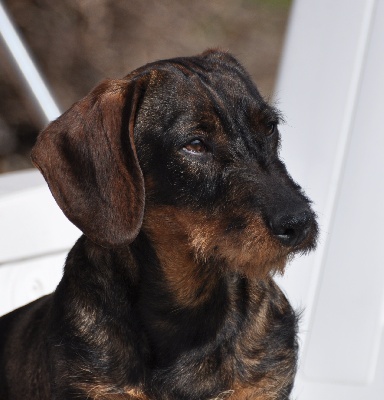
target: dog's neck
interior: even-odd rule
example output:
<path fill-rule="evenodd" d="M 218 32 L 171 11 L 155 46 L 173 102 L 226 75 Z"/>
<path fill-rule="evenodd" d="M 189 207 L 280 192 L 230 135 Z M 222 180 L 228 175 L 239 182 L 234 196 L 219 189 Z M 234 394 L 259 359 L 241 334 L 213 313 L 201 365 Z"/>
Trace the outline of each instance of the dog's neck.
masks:
<path fill-rule="evenodd" d="M 220 268 L 216 264 L 194 265 L 195 271 L 199 271 L 203 276 L 193 275 L 193 279 L 182 282 L 172 281 L 173 275 L 164 271 L 174 259 L 164 260 L 157 247 L 143 230 L 134 242 L 126 249 L 108 250 L 94 244 L 83 236 L 68 256 L 64 277 L 57 290 L 55 296 L 63 311 L 60 317 L 70 321 L 74 335 L 70 339 L 74 347 L 82 348 L 89 344 L 92 356 L 89 360 L 84 358 L 84 365 L 81 373 L 87 381 L 102 382 L 107 388 L 113 382 L 129 387 L 139 387 L 145 381 L 154 391 L 150 398 L 180 398 L 180 393 L 184 393 L 186 386 L 183 382 L 189 381 L 188 387 L 199 389 L 192 398 L 206 398 L 209 393 L 218 393 L 225 388 L 233 388 L 237 381 L 237 373 L 246 367 L 240 363 L 235 355 L 239 352 L 248 352 L 266 339 L 266 319 L 270 318 L 266 312 L 268 307 L 276 308 L 270 302 L 278 304 L 283 299 L 272 281 L 251 281 L 234 273 L 208 273 L 207 267 L 219 272 Z M 177 258 L 178 264 L 172 268 L 191 268 L 191 258 L 187 254 Z M 117 362 L 112 371 L 107 361 L 110 357 Z M 94 366 L 94 356 L 99 359 L 100 368 Z M 180 297 L 183 284 L 187 295 Z M 275 309 L 277 316 L 287 311 Z M 266 293 L 272 293 L 275 299 L 269 298 Z M 54 321 L 55 326 L 61 326 L 60 321 Z M 212 276 L 203 286 L 207 276 Z M 98 310 L 94 305 L 102 303 Z M 109 371 L 102 375 L 97 371 Z M 260 360 L 254 359 L 257 366 Z M 98 313 L 101 308 L 105 314 Z M 292 315 L 293 326 L 296 321 Z M 255 326 L 252 321 L 259 321 Z M 138 344 L 132 348 L 131 343 Z"/>
<path fill-rule="evenodd" d="M 220 333 L 228 337 L 235 333 L 237 326 L 232 326 L 232 318 L 228 318 L 229 314 L 237 313 L 245 307 L 239 307 L 237 300 L 242 299 L 246 302 L 247 280 L 234 274 L 225 276 L 220 272 L 220 267 L 213 262 L 198 263 L 189 251 L 180 252 L 180 237 L 177 246 L 170 240 L 168 235 L 155 244 L 145 233 L 141 233 L 132 247 L 132 252 L 138 265 L 139 274 L 140 294 L 138 306 L 151 341 L 156 348 L 155 353 L 159 363 L 166 365 L 174 361 L 185 349 L 203 345 L 212 340 Z"/>
<path fill-rule="evenodd" d="M 154 243 L 143 231 L 132 246 L 132 253 L 138 265 L 140 286 L 137 307 L 150 349 L 151 359 L 151 378 L 155 384 L 151 385 L 154 389 L 161 388 L 161 394 L 153 391 L 153 398 L 167 398 L 166 393 L 173 393 L 170 398 L 180 398 L 182 392 L 185 397 L 187 386 L 201 391 L 197 398 L 207 398 L 207 393 L 218 393 L 224 388 L 232 388 L 237 377 L 234 368 L 234 358 L 230 356 L 223 356 L 222 349 L 235 355 L 236 337 L 247 317 L 249 298 L 248 280 L 234 273 L 225 276 L 214 262 L 198 263 L 189 252 L 175 254 L 175 247 L 180 251 L 180 239 L 176 247 L 166 234 L 163 241 Z M 165 254 L 173 255 L 168 259 Z M 187 398 L 195 398 L 188 394 Z"/>
<path fill-rule="evenodd" d="M 68 310 L 91 307 L 93 304 L 86 304 L 88 297 L 80 293 L 92 292 L 95 302 L 104 301 L 111 313 L 110 318 L 116 318 L 118 324 L 124 324 L 124 318 L 135 318 L 146 327 L 145 331 L 152 339 L 158 353 L 156 357 L 162 362 L 175 356 L 178 349 L 202 343 L 223 330 L 227 336 L 237 327 L 223 326 L 224 321 L 230 320 L 229 315 L 238 313 L 245 309 L 248 297 L 248 280 L 236 274 L 223 274 L 219 265 L 208 260 L 204 263 L 198 263 L 189 252 L 175 252 L 174 242 L 165 239 L 161 246 L 151 240 L 146 233 L 141 232 L 135 241 L 129 247 L 116 250 L 108 250 L 94 244 L 84 236 L 79 240 L 67 259 L 64 278 L 57 291 L 58 295 L 68 298 L 67 290 L 77 290 L 76 299 L 84 299 L 84 304 L 68 305 Z M 77 282 L 83 282 L 82 288 L 77 286 Z M 169 258 L 164 257 L 163 252 L 170 254 Z M 131 321 L 127 321 L 127 326 L 133 326 Z M 162 342 L 155 343 L 160 336 Z M 176 248 L 180 251 L 180 242 Z M 84 288 L 84 281 L 89 286 Z"/>

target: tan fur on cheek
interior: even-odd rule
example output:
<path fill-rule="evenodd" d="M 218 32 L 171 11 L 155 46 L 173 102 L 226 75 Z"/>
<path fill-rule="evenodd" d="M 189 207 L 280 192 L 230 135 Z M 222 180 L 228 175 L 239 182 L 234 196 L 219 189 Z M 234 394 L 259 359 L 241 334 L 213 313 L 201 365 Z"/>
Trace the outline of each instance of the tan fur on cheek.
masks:
<path fill-rule="evenodd" d="M 143 228 L 150 238 L 153 244 L 169 288 L 180 304 L 187 307 L 193 307 L 206 300 L 216 282 L 213 278 L 216 275 L 206 268 L 202 268 L 196 261 L 188 232 L 185 225 L 193 224 L 193 222 L 185 220 L 178 209 L 174 207 L 158 207 L 146 210 Z"/>
<path fill-rule="evenodd" d="M 282 273 L 286 264 L 288 257 L 288 251 L 277 242 L 269 233 L 262 218 L 258 216 L 247 217 L 247 224 L 245 228 L 240 231 L 232 232 L 226 232 L 225 229 L 226 220 L 221 220 L 204 218 L 199 225 L 194 225 L 190 234 L 192 244 L 200 258 L 213 257 L 222 258 L 229 267 L 249 277 L 257 277 L 262 278 L 271 273 L 280 272 Z"/>
<path fill-rule="evenodd" d="M 225 267 L 243 274 L 249 277 L 264 278 L 271 273 L 282 272 L 288 259 L 289 252 L 272 237 L 260 216 L 250 215 L 245 217 L 246 225 L 244 229 L 227 232 L 228 215 L 209 216 L 204 213 L 172 207 L 158 207 L 151 211 L 147 211 L 143 228 L 148 230 L 157 248 L 161 262 L 169 265 L 167 272 L 175 278 L 172 280 L 186 283 L 191 281 L 197 273 L 193 266 L 194 262 L 205 263 L 210 259 L 216 259 Z M 183 269 L 177 267 L 186 264 L 187 258 L 191 268 Z"/>

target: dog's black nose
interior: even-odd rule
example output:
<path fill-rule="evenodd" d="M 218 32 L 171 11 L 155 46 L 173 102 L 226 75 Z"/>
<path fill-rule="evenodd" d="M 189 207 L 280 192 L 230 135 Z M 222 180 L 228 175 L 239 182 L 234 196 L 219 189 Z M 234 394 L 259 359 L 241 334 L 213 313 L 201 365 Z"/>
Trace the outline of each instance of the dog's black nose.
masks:
<path fill-rule="evenodd" d="M 277 215 L 269 221 L 270 228 L 274 236 L 283 244 L 289 246 L 296 246 L 302 243 L 307 236 L 311 228 L 313 221 L 313 214 L 309 211 L 303 211 L 295 214 L 287 215 L 288 214 Z"/>

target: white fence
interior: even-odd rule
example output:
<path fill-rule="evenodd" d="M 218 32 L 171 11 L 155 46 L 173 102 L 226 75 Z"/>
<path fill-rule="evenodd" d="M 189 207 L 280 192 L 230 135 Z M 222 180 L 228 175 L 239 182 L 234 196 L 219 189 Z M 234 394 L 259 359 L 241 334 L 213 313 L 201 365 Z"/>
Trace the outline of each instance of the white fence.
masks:
<path fill-rule="evenodd" d="M 322 232 L 320 245 L 316 253 L 293 263 L 283 283 L 293 302 L 306 307 L 302 327 L 302 352 L 299 375 L 296 387 L 296 398 L 306 400 L 384 400 L 384 305 L 383 301 L 384 283 L 383 253 L 384 241 L 384 158 L 382 154 L 384 143 L 382 120 L 384 113 L 384 0 L 296 0 L 287 39 L 276 96 L 289 122 L 283 131 L 283 155 L 292 174 L 315 202 Z"/>
<path fill-rule="evenodd" d="M 54 290 L 61 276 L 66 254 L 75 241 L 80 235 L 80 231 L 69 222 L 56 204 L 43 178 L 37 170 L 33 170 L 25 172 L 0 175 L 0 219 L 1 223 L 0 236 L 0 315 L 31 301 Z"/>

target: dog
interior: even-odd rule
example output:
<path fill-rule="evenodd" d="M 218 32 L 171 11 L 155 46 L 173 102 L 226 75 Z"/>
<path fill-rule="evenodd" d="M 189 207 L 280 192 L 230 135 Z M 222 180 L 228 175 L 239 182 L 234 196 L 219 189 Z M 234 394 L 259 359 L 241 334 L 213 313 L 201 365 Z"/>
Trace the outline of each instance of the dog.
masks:
<path fill-rule="evenodd" d="M 106 80 L 46 128 L 39 136 L 32 152 L 32 160 L 44 176 L 56 201 L 64 213 L 84 233 L 68 254 L 63 276 L 55 292 L 0 318 L 0 399 L 5 400 L 87 399 L 102 400 L 188 400 L 223 399 L 288 400 L 293 385 L 297 360 L 297 315 L 273 279 L 274 274 L 283 273 L 286 263 L 296 254 L 303 254 L 315 248 L 318 228 L 311 202 L 290 176 L 279 156 L 279 112 L 264 101 L 242 65 L 231 54 L 217 50 L 208 50 L 198 56 L 172 59 L 147 64 L 119 80 Z"/>

